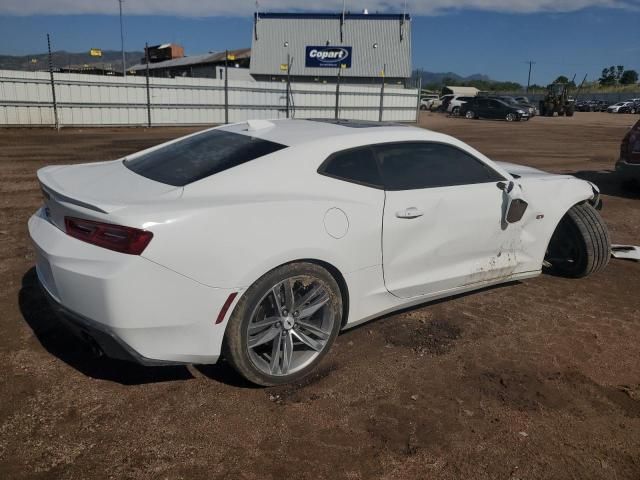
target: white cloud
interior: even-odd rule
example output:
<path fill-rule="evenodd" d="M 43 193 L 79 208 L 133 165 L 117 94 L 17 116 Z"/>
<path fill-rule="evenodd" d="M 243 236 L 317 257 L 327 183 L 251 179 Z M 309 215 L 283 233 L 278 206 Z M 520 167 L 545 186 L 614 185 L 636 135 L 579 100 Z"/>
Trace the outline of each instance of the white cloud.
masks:
<path fill-rule="evenodd" d="M 640 9 L 640 0 L 407 0 L 407 11 L 414 15 L 430 15 L 455 10 L 473 9 L 488 11 L 524 13 L 545 12 L 570 12 L 589 7 L 618 8 L 634 10 Z M 255 0 L 124 0 L 124 10 L 127 15 L 164 15 L 197 17 L 206 16 L 246 16 L 254 12 Z M 118 0 L 0 0 L 0 15 L 71 14 L 118 14 Z M 261 0 L 260 5 L 261 11 L 328 11 L 337 12 L 342 10 L 342 0 Z M 347 9 L 353 12 L 359 12 L 366 8 L 372 13 L 377 11 L 399 13 L 403 10 L 404 0 L 347 0 Z"/>

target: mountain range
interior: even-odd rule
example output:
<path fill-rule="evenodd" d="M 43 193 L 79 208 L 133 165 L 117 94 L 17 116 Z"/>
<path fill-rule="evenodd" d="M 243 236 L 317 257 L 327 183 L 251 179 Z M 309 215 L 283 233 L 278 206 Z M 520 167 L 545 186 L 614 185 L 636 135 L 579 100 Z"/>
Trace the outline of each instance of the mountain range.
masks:
<path fill-rule="evenodd" d="M 88 52 L 74 53 L 63 51 L 58 51 L 52 52 L 52 60 L 54 67 L 59 67 L 93 65 L 102 66 L 111 65 L 114 70 L 121 70 L 121 51 L 104 50 L 101 57 L 93 57 Z M 21 56 L 0 55 L 0 69 L 11 70 L 21 70 L 25 71 L 44 70 L 48 69 L 48 53 L 41 53 Z M 130 51 L 125 53 L 127 65 L 138 64 L 145 53 L 139 51 Z"/>
<path fill-rule="evenodd" d="M 74 53 L 65 51 L 58 51 L 52 52 L 52 60 L 55 67 L 82 66 L 110 66 L 115 70 L 120 70 L 121 62 L 121 51 L 104 50 L 101 57 L 93 57 L 87 52 Z M 27 71 L 48 69 L 48 53 L 40 53 L 22 56 L 0 55 L 0 69 L 9 70 L 20 70 Z M 491 78 L 483 74 L 475 74 L 467 76 L 462 76 L 453 72 L 430 72 L 422 70 L 416 70 L 413 75 L 422 75 L 422 85 L 441 84 L 446 80 L 452 83 L 457 83 L 475 81 L 482 81 L 491 82 Z M 128 66 L 139 63 L 145 52 L 140 51 L 125 51 Z"/>

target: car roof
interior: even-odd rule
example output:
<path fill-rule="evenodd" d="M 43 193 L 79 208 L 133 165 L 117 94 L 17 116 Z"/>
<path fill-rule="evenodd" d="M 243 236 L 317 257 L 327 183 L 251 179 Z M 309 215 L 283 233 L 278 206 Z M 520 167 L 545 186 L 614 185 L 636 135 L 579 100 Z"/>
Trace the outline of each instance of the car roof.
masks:
<path fill-rule="evenodd" d="M 279 119 L 277 120 L 261 120 L 254 123 L 257 127 L 252 128 L 253 121 L 242 122 L 217 128 L 222 130 L 254 137 L 288 146 L 297 146 L 325 139 L 329 142 L 331 138 L 340 137 L 344 140 L 353 140 L 353 145 L 364 145 L 392 141 L 396 138 L 411 136 L 423 140 L 426 134 L 436 139 L 443 135 L 424 129 L 392 122 L 374 122 L 355 120 L 307 119 Z"/>

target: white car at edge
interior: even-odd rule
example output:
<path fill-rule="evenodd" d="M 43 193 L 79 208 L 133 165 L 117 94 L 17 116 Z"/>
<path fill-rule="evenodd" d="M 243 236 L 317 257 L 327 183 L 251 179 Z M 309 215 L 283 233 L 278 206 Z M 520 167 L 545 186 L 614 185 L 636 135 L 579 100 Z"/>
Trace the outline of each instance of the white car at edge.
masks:
<path fill-rule="evenodd" d="M 597 212 L 599 196 L 596 186 L 568 175 L 554 175 L 518 165 L 495 162 L 453 137 L 414 127 L 351 121 L 295 120 L 257 120 L 205 130 L 117 160 L 90 164 L 44 167 L 37 172 L 45 203 L 29 220 L 29 232 L 35 246 L 38 278 L 64 323 L 106 355 L 150 365 L 169 363 L 215 363 L 222 355 L 247 379 L 263 386 L 286 383 L 308 374 L 328 351 L 340 330 L 398 309 L 508 281 L 539 275 L 544 265 L 563 275 L 578 277 L 601 270 L 609 262 L 609 233 Z"/>

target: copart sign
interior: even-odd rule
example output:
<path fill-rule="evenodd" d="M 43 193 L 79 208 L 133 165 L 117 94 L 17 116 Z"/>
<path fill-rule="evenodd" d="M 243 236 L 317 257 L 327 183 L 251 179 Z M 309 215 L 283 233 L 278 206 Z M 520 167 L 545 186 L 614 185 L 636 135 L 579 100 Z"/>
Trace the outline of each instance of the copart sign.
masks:
<path fill-rule="evenodd" d="M 339 68 L 351 68 L 352 46 L 306 46 L 306 53 L 305 66 L 308 68 L 328 67 Z"/>

